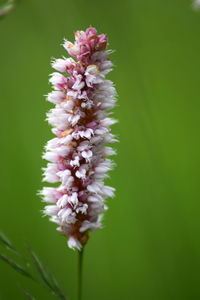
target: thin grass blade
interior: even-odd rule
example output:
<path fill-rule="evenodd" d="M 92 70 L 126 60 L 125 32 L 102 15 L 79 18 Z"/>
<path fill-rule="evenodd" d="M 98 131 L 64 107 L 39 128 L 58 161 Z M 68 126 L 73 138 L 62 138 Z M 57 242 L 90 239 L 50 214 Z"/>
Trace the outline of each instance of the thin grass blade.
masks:
<path fill-rule="evenodd" d="M 29 293 L 31 292 L 28 292 L 28 291 L 24 289 L 24 293 L 27 298 L 31 300 L 36 300 L 36 298 Z"/>
<path fill-rule="evenodd" d="M 52 282 L 54 289 L 56 292 L 56 293 L 60 298 L 61 299 L 66 300 L 68 299 L 65 295 L 61 288 L 60 288 L 56 279 L 54 275 L 52 274 L 50 274 Z"/>
<path fill-rule="evenodd" d="M 16 271 L 22 275 L 31 279 L 34 280 L 34 279 L 30 273 L 23 267 L 8 257 L 3 254 L 0 254 L 0 259 L 1 259 L 9 265 Z"/>
<path fill-rule="evenodd" d="M 41 278 L 45 284 L 53 293 L 54 294 L 59 297 L 59 298 L 63 300 L 67 300 L 67 299 L 61 289 L 60 289 L 54 276 L 51 274 L 45 269 L 43 264 L 36 254 L 31 250 L 30 251 L 32 257 L 33 263 L 34 263 L 39 274 Z"/>
<path fill-rule="evenodd" d="M 33 262 L 34 263 L 39 274 L 45 284 L 51 289 L 52 289 L 52 285 L 50 281 L 48 272 L 45 269 L 43 265 L 36 254 L 31 250 L 31 255 Z"/>
<path fill-rule="evenodd" d="M 8 238 L 3 232 L 0 232 L 0 243 L 6 247 L 8 249 L 12 251 L 13 251 L 18 254 L 17 250 L 16 249 L 12 243 Z"/>

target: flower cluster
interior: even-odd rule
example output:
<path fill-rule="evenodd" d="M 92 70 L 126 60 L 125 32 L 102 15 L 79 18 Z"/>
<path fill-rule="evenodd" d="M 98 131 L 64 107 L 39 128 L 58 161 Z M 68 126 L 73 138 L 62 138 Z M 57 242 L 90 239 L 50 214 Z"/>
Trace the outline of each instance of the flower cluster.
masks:
<path fill-rule="evenodd" d="M 44 210 L 45 215 L 50 216 L 50 220 L 58 224 L 58 230 L 68 237 L 68 244 L 70 248 L 75 248 L 79 250 L 84 246 L 88 239 L 88 232 L 101 227 L 102 213 L 106 210 L 105 199 L 114 196 L 114 188 L 104 185 L 104 179 L 108 177 L 107 172 L 113 168 L 113 162 L 107 156 L 115 155 L 115 151 L 104 144 L 116 142 L 116 138 L 110 131 L 110 126 L 117 121 L 110 118 L 110 110 L 115 106 L 116 98 L 116 92 L 111 81 L 105 79 L 106 74 L 112 70 L 112 64 L 108 57 L 111 51 L 106 50 L 107 42 L 107 37 L 103 34 L 98 35 L 95 28 L 89 28 L 85 31 L 77 31 L 75 34 L 75 40 L 74 44 L 66 40 L 64 42 L 64 47 L 72 58 L 67 58 L 57 59 L 52 62 L 52 66 L 57 72 L 51 74 L 50 82 L 53 86 L 54 90 L 48 94 L 47 100 L 55 104 L 55 107 L 47 113 L 47 121 L 53 126 L 52 131 L 56 137 L 49 141 L 45 147 L 45 151 L 43 158 L 49 161 L 46 168 L 44 168 L 44 181 L 51 183 L 59 183 L 59 187 L 44 187 L 40 193 L 44 201 L 50 203 Z"/>

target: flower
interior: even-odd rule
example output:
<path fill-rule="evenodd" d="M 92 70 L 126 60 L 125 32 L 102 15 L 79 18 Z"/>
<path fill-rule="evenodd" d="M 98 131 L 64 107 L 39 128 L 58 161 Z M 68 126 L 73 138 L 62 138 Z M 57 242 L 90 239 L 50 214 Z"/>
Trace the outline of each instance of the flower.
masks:
<path fill-rule="evenodd" d="M 90 27 L 85 31 L 77 31 L 75 34 L 75 40 L 74 44 L 66 40 L 64 42 L 64 47 L 73 58 L 67 58 L 57 59 L 52 62 L 52 66 L 56 71 L 51 76 L 50 81 L 54 90 L 47 96 L 47 100 L 56 106 L 47 113 L 47 120 L 53 126 L 52 130 L 56 137 L 50 140 L 45 147 L 45 151 L 43 158 L 49 161 L 46 168 L 44 168 L 44 181 L 51 183 L 59 183 L 58 187 L 44 187 L 40 193 L 44 201 L 51 203 L 44 208 L 44 214 L 50 216 L 50 220 L 58 224 L 58 230 L 68 238 L 68 247 L 80 250 L 86 243 L 88 239 L 88 233 L 101 227 L 102 221 L 102 215 L 107 208 L 105 204 L 105 199 L 114 196 L 114 188 L 104 185 L 104 179 L 108 177 L 107 172 L 113 168 L 113 162 L 106 157 L 116 154 L 112 148 L 104 144 L 116 142 L 115 136 L 111 133 L 110 126 L 117 122 L 110 117 L 111 113 L 109 111 L 115 106 L 116 98 L 116 92 L 112 82 L 104 78 L 112 69 L 112 64 L 108 58 L 111 51 L 106 49 L 107 43 L 107 37 L 103 34 L 98 35 L 95 28 Z"/>
<path fill-rule="evenodd" d="M 193 7 L 195 9 L 199 9 L 200 7 L 200 0 L 194 0 Z"/>
<path fill-rule="evenodd" d="M 7 0 L 5 4 L 1 5 L 0 6 L 0 18 L 10 13 L 10 11 L 12 11 L 15 5 L 15 0 Z"/>

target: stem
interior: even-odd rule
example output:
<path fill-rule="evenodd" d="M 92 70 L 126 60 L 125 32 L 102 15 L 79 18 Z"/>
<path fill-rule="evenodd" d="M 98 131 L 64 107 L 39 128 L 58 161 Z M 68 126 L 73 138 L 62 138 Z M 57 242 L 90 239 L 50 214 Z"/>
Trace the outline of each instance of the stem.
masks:
<path fill-rule="evenodd" d="M 79 251 L 78 252 L 78 300 L 82 300 L 82 279 L 83 263 L 83 248 Z"/>

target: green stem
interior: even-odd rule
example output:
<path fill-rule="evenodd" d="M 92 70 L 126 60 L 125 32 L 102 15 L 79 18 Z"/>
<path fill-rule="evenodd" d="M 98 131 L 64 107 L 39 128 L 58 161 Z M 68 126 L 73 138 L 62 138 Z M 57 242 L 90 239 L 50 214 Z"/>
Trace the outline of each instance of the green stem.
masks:
<path fill-rule="evenodd" d="M 84 248 L 83 248 L 79 251 L 78 252 L 78 300 L 82 300 L 82 279 L 83 263 L 83 252 Z"/>

